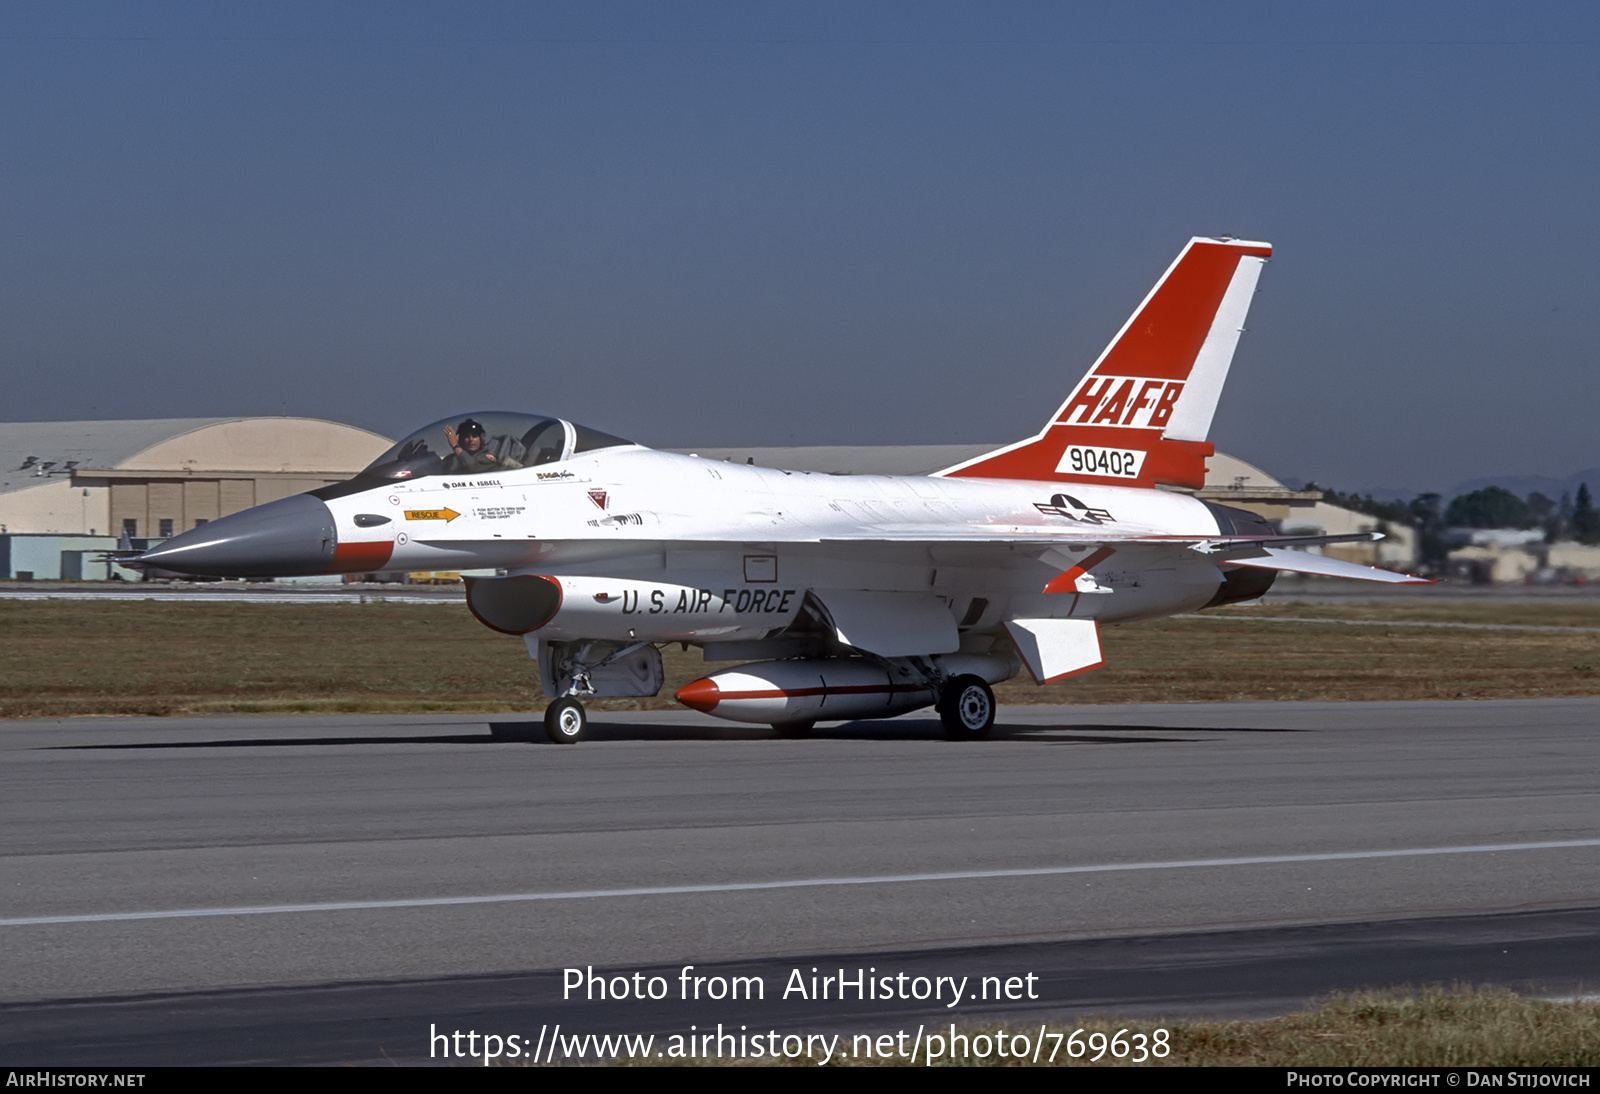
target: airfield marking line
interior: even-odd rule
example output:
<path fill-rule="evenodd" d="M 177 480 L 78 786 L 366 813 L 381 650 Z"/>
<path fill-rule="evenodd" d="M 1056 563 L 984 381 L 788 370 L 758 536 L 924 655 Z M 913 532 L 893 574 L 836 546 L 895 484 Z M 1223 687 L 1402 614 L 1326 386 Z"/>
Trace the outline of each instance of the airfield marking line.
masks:
<path fill-rule="evenodd" d="M 1363 620 L 1293 617 L 1202 616 L 1191 614 L 1172 618 L 1176 619 L 1239 622 L 1265 622 L 1370 626 L 1441 628 L 1572 633 L 1600 633 L 1600 627 L 1485 623 L 1440 621 L 1436 622 L 1416 620 Z"/>
<path fill-rule="evenodd" d="M 1510 852 L 1600 847 L 1600 838 L 1541 842 L 1202 859 L 852 877 L 814 878 L 770 881 L 501 894 L 472 896 L 181 909 L 135 912 L 2 918 L 0 927 L 10 927 L 147 920 L 363 910 L 376 910 L 566 900 L 702 894 L 846 886 L 1037 877 L 1138 871 L 1365 860 L 1459 854 Z"/>

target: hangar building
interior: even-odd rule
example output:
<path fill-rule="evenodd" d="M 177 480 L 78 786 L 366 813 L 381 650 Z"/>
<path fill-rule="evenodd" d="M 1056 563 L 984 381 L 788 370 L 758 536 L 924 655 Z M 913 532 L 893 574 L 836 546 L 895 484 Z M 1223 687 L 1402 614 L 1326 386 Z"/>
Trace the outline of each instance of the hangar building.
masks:
<path fill-rule="evenodd" d="M 306 418 L 271 417 L 0 423 L 0 577 L 11 578 L 26 574 L 38 579 L 106 577 L 87 560 L 114 546 L 122 532 L 141 540 L 166 538 L 202 523 L 262 503 L 346 479 L 380 455 L 393 442 L 375 433 L 340 423 Z"/>

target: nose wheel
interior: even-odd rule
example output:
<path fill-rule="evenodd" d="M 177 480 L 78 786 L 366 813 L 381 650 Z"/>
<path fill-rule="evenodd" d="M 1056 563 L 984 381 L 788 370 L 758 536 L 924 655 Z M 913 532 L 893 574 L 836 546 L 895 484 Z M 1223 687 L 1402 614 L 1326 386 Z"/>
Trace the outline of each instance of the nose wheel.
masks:
<path fill-rule="evenodd" d="M 992 688 L 981 678 L 974 675 L 960 675 L 950 680 L 944 687 L 937 708 L 948 736 L 959 739 L 974 739 L 987 736 L 994 722 L 996 706 Z"/>
<path fill-rule="evenodd" d="M 587 729 L 587 713 L 581 702 L 571 697 L 562 697 L 550 703 L 544 715 L 544 722 L 547 735 L 555 744 L 574 744 L 585 736 Z"/>

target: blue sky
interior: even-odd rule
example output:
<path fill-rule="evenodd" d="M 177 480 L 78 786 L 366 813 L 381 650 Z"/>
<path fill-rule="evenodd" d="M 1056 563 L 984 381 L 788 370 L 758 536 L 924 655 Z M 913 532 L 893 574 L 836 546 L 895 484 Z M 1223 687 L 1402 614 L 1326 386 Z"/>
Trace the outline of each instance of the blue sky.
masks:
<path fill-rule="evenodd" d="M 338 418 L 394 435 L 456 410 L 499 406 L 554 413 L 654 445 L 1004 442 L 1035 431 L 1190 235 L 1231 233 L 1275 244 L 1211 438 L 1273 472 L 1346 488 L 1436 489 L 1479 476 L 1565 475 L 1600 464 L 1596 243 L 1600 241 L 1600 9 L 1582 4 L 479 3 L 14 3 L 0 11 L 0 352 L 5 420 L 283 413 Z"/>

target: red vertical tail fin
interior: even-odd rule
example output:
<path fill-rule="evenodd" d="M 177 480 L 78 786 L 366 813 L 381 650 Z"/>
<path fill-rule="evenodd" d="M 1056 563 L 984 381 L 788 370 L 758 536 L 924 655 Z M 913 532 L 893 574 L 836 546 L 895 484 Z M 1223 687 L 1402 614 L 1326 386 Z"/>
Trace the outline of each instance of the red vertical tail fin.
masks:
<path fill-rule="evenodd" d="M 1205 459 L 1215 451 L 1206 438 L 1260 272 L 1272 249 L 1266 243 L 1196 237 L 1187 245 L 1040 434 L 937 473 L 946 476 L 1086 482 L 1145 487 L 1164 485 L 1198 488 L 1204 485 Z"/>

